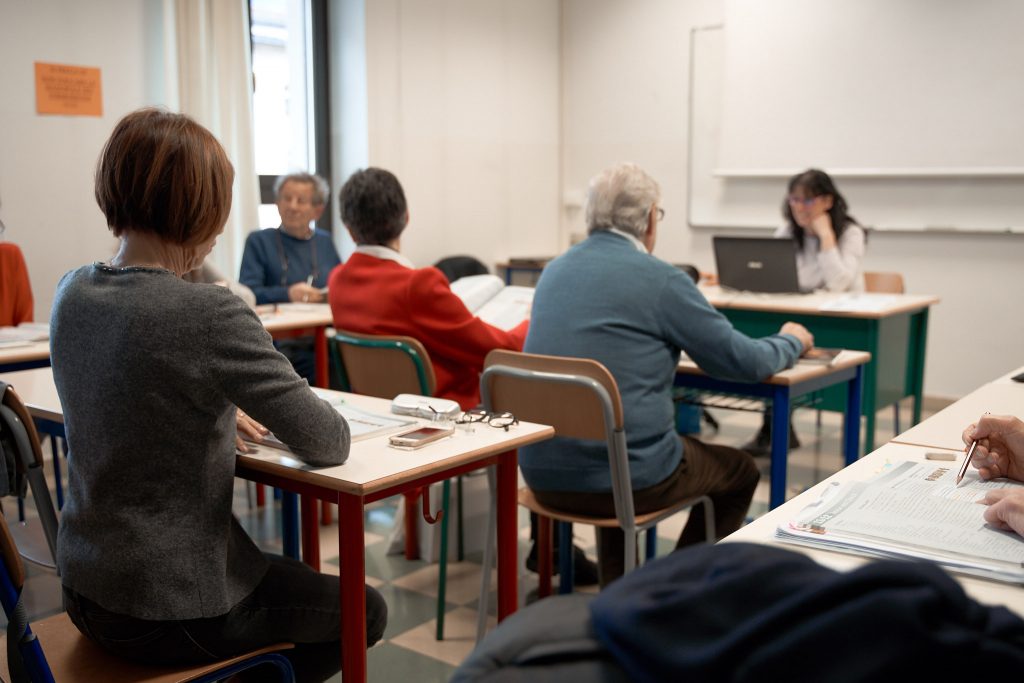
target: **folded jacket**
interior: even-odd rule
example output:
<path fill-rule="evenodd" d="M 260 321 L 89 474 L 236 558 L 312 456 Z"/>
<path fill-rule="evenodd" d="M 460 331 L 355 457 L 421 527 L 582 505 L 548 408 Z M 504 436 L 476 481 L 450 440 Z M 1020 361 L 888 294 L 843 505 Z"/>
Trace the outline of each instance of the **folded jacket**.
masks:
<path fill-rule="evenodd" d="M 967 596 L 956 582 L 937 566 L 922 562 L 876 561 L 844 574 L 821 566 L 803 555 L 776 547 L 736 543 L 688 548 L 648 564 L 608 586 L 590 605 L 594 633 L 633 681 L 808 681 L 892 680 L 896 675 L 935 676 L 940 680 L 1006 676 L 1017 681 L 1024 673 L 1024 621 L 1003 607 L 981 605 Z M 1021 587 L 1007 585 L 1006 591 L 1021 591 Z"/>

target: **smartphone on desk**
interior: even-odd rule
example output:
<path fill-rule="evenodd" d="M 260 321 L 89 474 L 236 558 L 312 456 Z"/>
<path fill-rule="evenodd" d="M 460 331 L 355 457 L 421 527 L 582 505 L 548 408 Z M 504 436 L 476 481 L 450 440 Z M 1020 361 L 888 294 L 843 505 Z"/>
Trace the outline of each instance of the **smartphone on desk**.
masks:
<path fill-rule="evenodd" d="M 437 427 L 425 426 L 409 431 L 394 435 L 389 438 L 389 443 L 392 447 L 407 450 L 414 450 L 451 435 L 454 431 L 454 427 L 443 428 Z"/>

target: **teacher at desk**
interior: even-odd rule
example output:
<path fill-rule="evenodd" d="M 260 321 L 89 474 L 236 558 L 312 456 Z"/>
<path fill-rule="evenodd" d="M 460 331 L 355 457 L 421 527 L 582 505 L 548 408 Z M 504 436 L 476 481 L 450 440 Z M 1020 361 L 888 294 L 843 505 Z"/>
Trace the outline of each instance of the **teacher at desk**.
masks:
<path fill-rule="evenodd" d="M 788 222 L 775 233 L 775 237 L 792 238 L 797 248 L 798 283 L 801 291 L 824 289 L 831 291 L 864 291 L 864 281 L 862 264 L 865 252 L 866 232 L 848 212 L 847 203 L 828 174 L 818 169 L 809 169 L 789 179 L 787 196 L 783 204 L 783 215 Z"/>
<path fill-rule="evenodd" d="M 964 431 L 962 437 L 968 448 L 974 441 L 978 442 L 972 458 L 972 465 L 977 468 L 982 479 L 1007 478 L 1024 482 L 1024 423 L 1018 417 L 985 415 L 975 424 L 969 425 Z M 983 516 L 989 524 L 1001 529 L 1016 532 L 1024 537 L 1024 489 L 997 489 L 988 492 L 981 502 L 988 506 Z"/>
<path fill-rule="evenodd" d="M 188 665 L 218 660 L 283 640 L 297 644 L 287 655 L 293 662 L 300 681 L 322 681 L 340 669 L 340 600 L 338 579 L 281 556 L 262 554 L 231 514 L 236 447 L 245 450 L 237 431 L 257 441 L 270 429 L 304 462 L 318 466 L 339 465 L 349 456 L 350 433 L 346 422 L 325 402 L 317 398 L 277 350 L 254 312 L 224 287 L 186 282 L 181 277 L 202 264 L 223 229 L 230 207 L 233 169 L 217 139 L 189 117 L 146 108 L 121 119 L 101 153 L 95 176 L 95 197 L 120 245 L 110 262 L 83 266 L 66 274 L 57 287 L 51 323 L 51 350 L 54 379 L 63 409 L 68 443 L 68 492 L 58 533 L 57 558 L 68 616 L 83 634 L 117 656 L 155 665 Z M 388 611 L 378 592 L 366 587 L 368 646 L 382 636 Z"/>

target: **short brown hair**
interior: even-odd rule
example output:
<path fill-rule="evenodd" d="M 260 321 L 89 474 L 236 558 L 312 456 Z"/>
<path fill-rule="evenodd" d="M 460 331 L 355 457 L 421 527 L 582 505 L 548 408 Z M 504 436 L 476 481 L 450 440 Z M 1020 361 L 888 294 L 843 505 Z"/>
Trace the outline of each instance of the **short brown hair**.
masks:
<path fill-rule="evenodd" d="M 390 172 L 380 168 L 370 167 L 353 173 L 339 191 L 339 200 L 342 222 L 350 231 L 355 242 L 360 245 L 385 245 L 400 236 L 406 226 L 407 204 L 403 189 L 397 178 Z"/>
<path fill-rule="evenodd" d="M 119 122 L 102 150 L 95 173 L 95 197 L 107 220 L 108 226 L 118 238 L 128 231 L 149 232 L 175 244 L 192 247 L 214 237 L 222 228 L 230 211 L 234 170 L 222 146 L 211 133 L 188 116 L 146 107 L 129 114 Z"/>

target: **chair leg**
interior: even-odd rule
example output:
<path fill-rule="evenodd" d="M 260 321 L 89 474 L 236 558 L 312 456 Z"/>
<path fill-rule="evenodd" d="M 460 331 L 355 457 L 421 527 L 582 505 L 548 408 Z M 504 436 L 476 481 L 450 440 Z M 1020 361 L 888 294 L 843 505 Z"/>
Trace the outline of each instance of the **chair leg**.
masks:
<path fill-rule="evenodd" d="M 893 406 L 894 424 L 894 434 L 898 436 L 901 432 L 900 425 L 900 408 L 898 400 Z"/>
<path fill-rule="evenodd" d="M 571 522 L 559 522 L 559 548 L 560 556 L 559 561 L 560 571 L 559 594 L 567 594 L 573 592 L 573 578 L 574 572 L 573 559 L 573 527 Z"/>
<path fill-rule="evenodd" d="M 451 481 L 446 479 L 443 483 L 442 496 L 442 510 L 440 547 L 437 609 L 436 630 L 436 640 L 440 641 L 444 639 L 444 630 L 446 599 L 446 589 L 448 549 L 450 498 Z"/>
<path fill-rule="evenodd" d="M 261 484 L 256 484 L 255 487 L 256 492 L 255 496 L 256 500 L 256 505 L 259 509 L 265 506 L 265 487 Z"/>
<path fill-rule="evenodd" d="M 538 598 L 550 597 L 552 588 L 551 576 L 552 570 L 552 519 L 538 514 L 537 536 L 535 540 L 538 556 L 538 575 L 539 579 L 538 590 Z"/>
<path fill-rule="evenodd" d="M 55 481 L 55 492 L 58 510 L 62 509 L 64 500 L 61 472 L 60 457 L 61 450 L 58 443 L 58 437 L 51 435 L 50 439 Z"/>
<path fill-rule="evenodd" d="M 646 533 L 645 552 L 645 563 L 655 559 L 657 552 L 657 524 L 648 529 Z"/>
<path fill-rule="evenodd" d="M 481 571 L 481 583 L 477 624 L 476 642 L 479 643 L 485 634 L 487 622 L 487 609 L 491 583 L 490 579 L 491 569 L 494 563 L 494 556 L 496 537 L 496 520 L 497 516 L 496 503 L 496 471 L 495 466 L 491 466 L 486 469 L 488 483 L 489 495 L 488 516 Z"/>
<path fill-rule="evenodd" d="M 456 482 L 456 490 L 458 510 L 457 527 L 457 561 L 462 562 L 465 560 L 464 525 L 464 508 L 463 485 L 463 475 L 458 475 Z"/>

